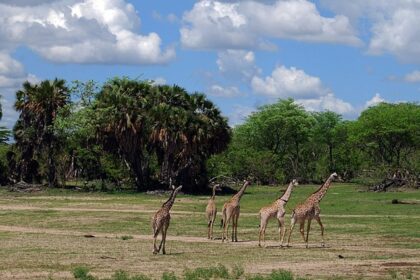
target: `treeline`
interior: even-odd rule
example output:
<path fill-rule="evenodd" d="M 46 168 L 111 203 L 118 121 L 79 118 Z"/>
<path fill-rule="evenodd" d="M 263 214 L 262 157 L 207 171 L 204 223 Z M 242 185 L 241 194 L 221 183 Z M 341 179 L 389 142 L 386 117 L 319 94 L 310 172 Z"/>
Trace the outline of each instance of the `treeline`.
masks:
<path fill-rule="evenodd" d="M 67 83 L 63 80 L 46 80 L 36 84 L 25 82 L 16 95 L 15 107 L 20 115 L 11 133 L 15 141 L 7 145 L 8 132 L 0 127 L 0 184 L 9 184 L 21 181 L 29 183 L 46 183 L 51 187 L 62 186 L 75 180 L 92 181 L 118 188 L 129 188 L 141 191 L 168 186 L 169 182 L 182 185 L 187 192 L 201 191 L 206 187 L 209 178 L 223 175 L 240 179 L 248 178 L 262 184 L 284 183 L 293 178 L 298 178 L 302 181 L 320 181 L 333 171 L 338 172 L 345 181 L 357 178 L 380 178 L 398 172 L 410 178 L 416 185 L 420 171 L 420 106 L 414 103 L 382 104 L 366 109 L 356 121 L 344 121 L 340 115 L 329 111 L 310 113 L 290 99 L 280 100 L 274 104 L 261 107 L 241 125 L 232 129 L 213 103 L 200 93 L 189 93 L 179 86 L 157 85 L 150 81 L 133 80 L 125 78 L 114 78 L 100 86 L 93 81 Z"/>
<path fill-rule="evenodd" d="M 364 110 L 356 121 L 343 120 L 339 114 L 329 111 L 311 113 L 295 103 L 292 99 L 280 100 L 275 104 L 263 106 L 248 118 L 244 124 L 233 129 L 233 138 L 228 150 L 221 154 L 213 156 L 208 162 L 209 170 L 212 176 L 222 174 L 235 177 L 250 177 L 263 184 L 268 184 L 288 181 L 292 178 L 298 178 L 302 181 L 321 182 L 330 172 L 337 172 L 343 180 L 349 181 L 358 178 L 378 180 L 391 176 L 401 176 L 407 178 L 411 184 L 416 185 L 420 174 L 420 105 L 412 103 L 405 103 L 393 104 L 382 103 Z"/>
<path fill-rule="evenodd" d="M 184 190 L 193 191 L 202 188 L 207 184 L 207 174 L 205 164 L 207 158 L 226 149 L 231 136 L 231 131 L 226 120 L 212 102 L 200 93 L 190 93 L 178 86 L 155 85 L 150 81 L 141 81 L 124 78 L 115 78 L 98 87 L 94 82 L 81 83 L 77 82 L 68 87 L 63 80 L 43 81 L 38 84 L 24 83 L 23 88 L 16 93 L 15 108 L 20 114 L 13 131 L 14 143 L 1 152 L 3 164 L 8 166 L 2 176 L 3 183 L 23 181 L 30 183 L 47 183 L 51 188 L 75 179 L 108 181 L 119 187 L 128 186 L 139 191 L 166 186 L 171 182 L 184 185 Z"/>

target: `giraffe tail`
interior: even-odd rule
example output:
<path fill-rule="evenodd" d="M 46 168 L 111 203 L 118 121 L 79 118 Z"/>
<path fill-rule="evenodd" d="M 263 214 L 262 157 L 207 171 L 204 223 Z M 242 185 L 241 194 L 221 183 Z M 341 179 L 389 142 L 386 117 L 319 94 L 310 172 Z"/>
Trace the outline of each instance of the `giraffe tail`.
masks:
<path fill-rule="evenodd" d="M 221 220 L 220 228 L 222 228 L 224 223 L 223 217 Z"/>

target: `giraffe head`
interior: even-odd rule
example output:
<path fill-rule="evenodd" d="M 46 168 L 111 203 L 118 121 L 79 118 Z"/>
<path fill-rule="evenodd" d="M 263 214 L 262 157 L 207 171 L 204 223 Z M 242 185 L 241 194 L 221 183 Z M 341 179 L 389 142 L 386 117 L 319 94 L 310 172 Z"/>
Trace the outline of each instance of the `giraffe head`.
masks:
<path fill-rule="evenodd" d="M 221 185 L 219 184 L 217 184 L 213 186 L 213 189 L 216 191 L 221 191 L 222 189 L 221 190 Z"/>
<path fill-rule="evenodd" d="M 331 174 L 330 177 L 334 179 L 338 177 L 337 173 L 335 172 Z"/>
<path fill-rule="evenodd" d="M 292 182 L 293 186 L 298 186 L 299 184 L 297 179 L 293 179 Z"/>

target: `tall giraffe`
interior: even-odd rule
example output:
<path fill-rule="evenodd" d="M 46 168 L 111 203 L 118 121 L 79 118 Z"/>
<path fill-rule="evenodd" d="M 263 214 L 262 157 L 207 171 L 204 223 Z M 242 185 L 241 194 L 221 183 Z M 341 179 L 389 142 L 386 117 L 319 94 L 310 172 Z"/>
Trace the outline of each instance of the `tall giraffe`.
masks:
<path fill-rule="evenodd" d="M 330 186 L 333 179 L 337 177 L 337 173 L 333 172 L 321 187 L 315 192 L 306 199 L 305 202 L 296 206 L 292 213 L 291 224 L 290 232 L 288 237 L 287 246 L 289 245 L 291 234 L 296 223 L 298 222 L 300 225 L 300 232 L 304 241 L 306 244 L 306 248 L 308 248 L 308 240 L 310 229 L 312 219 L 315 219 L 319 224 L 321 228 L 321 234 L 322 240 L 321 245 L 324 246 L 324 228 L 320 218 L 320 203 L 322 199 L 325 195 Z M 304 229 L 304 225 L 306 220 L 308 220 L 307 229 L 307 234 L 305 240 Z"/>
<path fill-rule="evenodd" d="M 282 196 L 281 196 L 275 201 L 271 205 L 261 208 L 259 212 L 260 219 L 259 240 L 259 245 L 261 248 L 261 238 L 265 245 L 265 232 L 269 219 L 276 217 L 278 221 L 279 227 L 279 239 L 282 247 L 283 246 L 283 242 L 286 230 L 284 217 L 285 215 L 285 207 L 291 195 L 293 187 L 298 185 L 297 179 L 293 179 L 290 183 L 285 191 Z"/>
<path fill-rule="evenodd" d="M 213 239 L 213 228 L 217 213 L 217 209 L 215 201 L 215 196 L 216 190 L 220 190 L 219 186 L 221 185 L 217 184 L 213 186 L 212 191 L 212 195 L 208 202 L 206 209 L 206 216 L 208 223 L 208 239 Z"/>
<path fill-rule="evenodd" d="M 170 210 L 174 203 L 176 196 L 178 192 L 183 186 L 176 187 L 172 186 L 172 192 L 169 198 L 155 214 L 153 218 L 152 224 L 153 234 L 153 254 L 159 253 L 162 246 L 162 254 L 166 254 L 165 246 L 166 242 L 166 236 L 170 221 Z M 161 232 L 162 238 L 161 242 L 158 248 L 156 246 L 157 235 Z"/>
<path fill-rule="evenodd" d="M 224 205 L 222 211 L 222 228 L 223 226 L 222 243 L 226 239 L 227 241 L 227 236 L 230 220 L 232 220 L 232 242 L 237 242 L 237 225 L 240 212 L 240 200 L 244 193 L 250 182 L 244 179 L 244 183 L 240 190 L 227 202 Z"/>

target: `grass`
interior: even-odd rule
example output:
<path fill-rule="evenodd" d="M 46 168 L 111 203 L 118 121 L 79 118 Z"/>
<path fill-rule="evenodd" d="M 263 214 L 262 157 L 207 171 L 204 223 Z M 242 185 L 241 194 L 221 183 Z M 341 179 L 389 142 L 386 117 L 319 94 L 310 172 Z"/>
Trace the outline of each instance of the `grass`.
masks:
<path fill-rule="evenodd" d="M 121 193 L 87 193 L 56 189 L 34 194 L 10 193 L 0 188 L 0 279 L 67 279 L 75 277 L 71 272 L 77 267 L 90 267 L 89 274 L 95 275 L 96 279 L 108 279 L 115 276 L 116 270 L 123 277 L 131 275 L 168 280 L 184 279 L 187 270 L 190 276 L 224 273 L 222 269 L 217 272 L 218 264 L 222 263 L 232 279 L 268 279 L 273 271 L 289 271 L 295 278 L 302 277 L 310 279 L 391 279 L 391 273 L 399 279 L 416 279 L 420 272 L 420 204 L 391 204 L 392 199 L 420 201 L 420 191 L 377 193 L 366 192 L 358 185 L 334 183 L 321 204 L 322 218 L 326 231 L 325 236 L 327 248 L 320 247 L 320 227 L 313 221 L 309 240 L 311 249 L 305 249 L 297 227 L 293 232 L 291 248 L 279 248 L 276 222 L 272 219 L 266 232 L 267 248 L 258 248 L 258 210 L 271 202 L 282 193 L 286 186 L 272 187 L 250 186 L 241 200 L 241 215 L 239 221 L 238 236 L 241 242 L 224 244 L 219 240 L 210 241 L 205 238 L 207 231 L 204 212 L 209 196 L 179 195 L 172 211 L 168 236 L 166 256 L 151 254 L 151 217 L 166 199 L 166 195 L 156 195 Z M 301 202 L 319 186 L 306 185 L 296 187 L 287 205 L 286 224 L 288 228 L 291 210 L 297 203 Z M 220 237 L 221 232 L 218 226 L 222 205 L 231 196 L 217 196 L 218 216 L 215 237 Z M 276 274 L 271 279 L 283 279 Z M 95 236 L 88 239 L 85 235 Z"/>
<path fill-rule="evenodd" d="M 236 266 L 230 271 L 225 266 L 218 264 L 217 266 L 211 267 L 201 267 L 193 269 L 185 269 L 183 275 L 178 277 L 172 272 L 164 272 L 161 277 L 162 280 L 201 280 L 220 279 L 233 280 L 237 279 L 258 280 L 292 280 L 296 279 L 291 272 L 284 270 L 274 270 L 268 275 L 252 274 L 254 275 L 244 275 L 244 271 L 243 268 Z M 149 276 L 142 274 L 131 276 L 126 271 L 118 270 L 107 280 L 152 280 Z M 73 275 L 75 279 L 86 280 L 100 280 L 100 279 L 92 275 L 87 267 L 83 266 L 73 268 Z M 296 278 L 300 280 L 304 278 Z"/>

